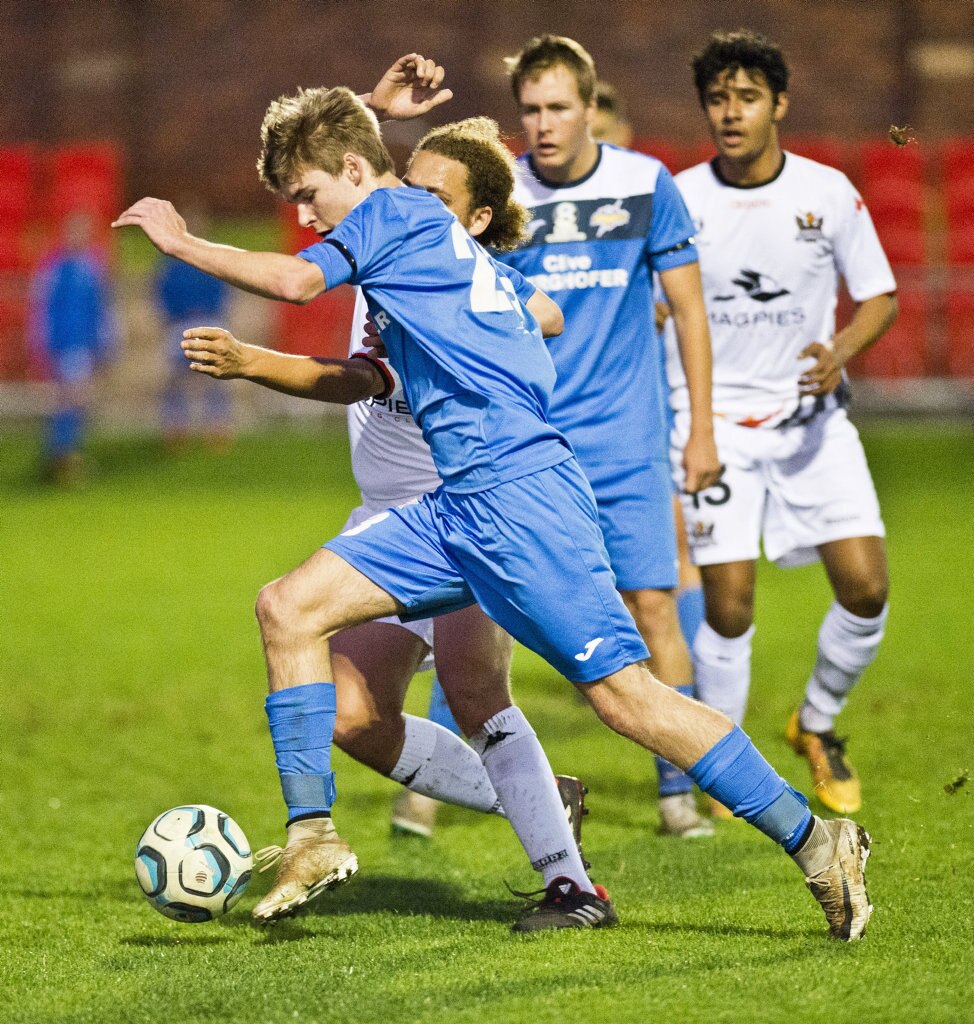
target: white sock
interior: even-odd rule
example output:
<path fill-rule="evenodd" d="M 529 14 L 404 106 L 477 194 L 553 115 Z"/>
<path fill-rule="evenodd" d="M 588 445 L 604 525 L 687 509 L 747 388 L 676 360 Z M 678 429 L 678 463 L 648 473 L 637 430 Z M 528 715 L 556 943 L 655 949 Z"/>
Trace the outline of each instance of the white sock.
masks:
<path fill-rule="evenodd" d="M 512 706 L 490 718 L 478 733 L 471 737 L 471 744 L 479 754 L 508 818 L 528 856 L 533 868 L 542 873 L 545 886 L 558 877 L 570 878 L 582 891 L 595 892 L 585 871 L 549 762 L 533 730 L 519 708 Z"/>
<path fill-rule="evenodd" d="M 816 662 L 806 688 L 805 701 L 800 712 L 800 727 L 806 731 L 825 732 L 832 729 L 835 718 L 845 705 L 849 693 L 876 655 L 884 633 L 888 610 L 888 604 L 877 617 L 866 619 L 852 614 L 835 601 L 827 612 L 819 632 Z"/>
<path fill-rule="evenodd" d="M 697 698 L 708 705 L 724 713 L 738 726 L 742 725 L 747 705 L 750 680 L 751 646 L 755 629 L 753 625 L 743 634 L 734 638 L 726 638 L 717 633 L 707 622 L 703 622 L 698 629 L 693 645 L 694 677 Z"/>
<path fill-rule="evenodd" d="M 476 751 L 452 732 L 426 719 L 404 714 L 405 742 L 399 759 L 389 776 L 415 792 L 449 803 L 487 813 L 503 814 L 497 795 L 481 760 Z"/>

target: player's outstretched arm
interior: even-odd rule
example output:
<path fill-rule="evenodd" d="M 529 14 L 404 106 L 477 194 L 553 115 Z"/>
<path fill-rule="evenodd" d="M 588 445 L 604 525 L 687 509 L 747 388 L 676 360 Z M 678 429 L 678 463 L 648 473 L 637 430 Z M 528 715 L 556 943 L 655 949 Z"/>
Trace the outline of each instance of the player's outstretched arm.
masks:
<path fill-rule="evenodd" d="M 188 233 L 185 221 L 168 201 L 148 197 L 140 200 L 120 215 L 112 224 L 113 229 L 131 225 L 141 228 L 150 240 L 161 252 L 190 264 L 241 289 L 264 297 L 300 304 L 308 302 L 327 288 L 320 268 L 295 256 L 268 252 L 254 252 L 209 242 Z"/>
<path fill-rule="evenodd" d="M 660 278 L 674 323 L 680 355 L 687 381 L 690 406 L 690 434 L 682 456 L 685 476 L 684 490 L 692 494 L 716 484 L 724 470 L 719 461 L 713 430 L 712 393 L 712 351 L 698 263 L 694 262 L 662 271 Z"/>
<path fill-rule="evenodd" d="M 564 328 L 564 315 L 557 303 L 541 290 L 536 290 L 526 304 L 526 308 L 536 318 L 542 333 L 544 338 L 555 337 L 561 334 Z"/>
<path fill-rule="evenodd" d="M 817 395 L 832 393 L 839 385 L 842 378 L 842 369 L 851 358 L 874 344 L 897 318 L 898 302 L 895 293 L 879 295 L 863 301 L 857 308 L 850 323 L 837 333 L 829 343 L 813 342 L 799 353 L 799 359 L 813 358 L 816 362 L 799 376 L 799 388 L 802 394 Z"/>
<path fill-rule="evenodd" d="M 373 111 L 379 120 L 406 120 L 420 116 L 451 99 L 453 95 L 451 90 L 441 88 L 446 71 L 434 61 L 414 52 L 399 58 L 384 74 L 371 93 L 360 97 Z"/>
<path fill-rule="evenodd" d="M 387 383 L 378 367 L 370 359 L 323 359 L 285 354 L 241 342 L 226 330 L 212 327 L 199 327 L 184 331 L 181 347 L 192 370 L 219 379 L 246 379 L 281 393 L 325 402 L 348 405 L 383 393 L 387 388 Z"/>

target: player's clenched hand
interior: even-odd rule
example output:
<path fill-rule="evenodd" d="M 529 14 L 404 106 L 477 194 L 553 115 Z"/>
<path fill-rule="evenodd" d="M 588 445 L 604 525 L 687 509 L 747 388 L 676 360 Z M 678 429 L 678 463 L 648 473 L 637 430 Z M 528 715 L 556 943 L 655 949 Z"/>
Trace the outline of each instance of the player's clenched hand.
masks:
<path fill-rule="evenodd" d="M 799 389 L 802 394 L 815 395 L 822 395 L 834 392 L 841 382 L 841 365 L 831 344 L 813 342 L 803 349 L 798 358 L 814 358 L 816 363 L 799 376 Z"/>
<path fill-rule="evenodd" d="M 181 343 L 183 354 L 190 363 L 190 369 L 216 378 L 227 379 L 239 378 L 245 375 L 246 357 L 249 346 L 238 341 L 234 336 L 224 329 L 212 327 L 199 327 L 184 331 Z"/>
<path fill-rule="evenodd" d="M 365 335 L 361 342 L 364 348 L 368 349 L 372 355 L 382 358 L 387 358 L 388 354 L 375 323 L 370 314 L 366 316 Z"/>
<path fill-rule="evenodd" d="M 697 434 L 692 431 L 683 452 L 683 465 L 685 480 L 683 489 L 686 493 L 693 494 L 715 485 L 720 480 L 725 467 L 720 463 L 713 434 Z"/>
<path fill-rule="evenodd" d="M 399 58 L 385 73 L 373 90 L 366 102 L 379 119 L 406 120 L 422 115 L 452 98 L 452 90 L 441 88 L 446 71 L 434 61 L 414 52 Z"/>
<path fill-rule="evenodd" d="M 165 254 L 173 253 L 176 244 L 188 235 L 186 223 L 169 201 L 147 197 L 140 200 L 121 214 L 111 225 L 114 228 L 130 225 L 140 227 L 156 247 Z"/>

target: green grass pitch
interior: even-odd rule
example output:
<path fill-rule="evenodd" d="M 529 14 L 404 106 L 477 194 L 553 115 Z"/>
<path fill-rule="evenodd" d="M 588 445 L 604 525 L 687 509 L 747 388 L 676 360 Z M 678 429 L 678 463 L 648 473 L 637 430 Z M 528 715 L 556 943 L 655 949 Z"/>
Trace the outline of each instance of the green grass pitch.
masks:
<path fill-rule="evenodd" d="M 0 445 L 0 1020 L 11 1024 L 444 1021 L 917 1022 L 974 1020 L 974 781 L 948 796 L 944 787 L 974 767 L 972 680 L 972 437 L 965 428 L 879 423 L 864 432 L 890 532 L 892 612 L 886 644 L 840 723 L 865 784 L 863 820 L 874 836 L 869 885 L 876 908 L 867 939 L 852 947 L 827 940 L 824 919 L 794 866 L 769 841 L 739 823 L 719 823 L 715 841 L 678 842 L 657 837 L 649 758 L 600 726 L 545 664 L 522 650 L 516 659 L 514 689 L 559 771 L 581 774 L 592 788 L 584 847 L 621 913 L 618 930 L 515 937 L 507 929 L 521 909 L 503 886 L 537 887 L 505 822 L 450 808 L 431 843 L 390 840 L 387 820 L 395 786 L 337 755 L 337 823 L 359 854 L 361 874 L 303 916 L 264 933 L 249 926 L 249 911 L 267 883 L 261 876 L 235 911 L 217 923 L 189 926 L 167 921 L 146 905 L 133 878 L 133 844 L 156 813 L 180 802 L 207 802 L 231 812 L 256 847 L 282 839 L 283 812 L 263 710 L 263 665 L 252 607 L 259 585 L 293 566 L 339 528 L 355 499 L 340 429 L 248 436 L 226 457 L 203 452 L 165 461 L 149 442 L 100 441 L 93 450 L 101 471 L 80 493 L 55 493 L 29 483 L 36 443 L 26 434 L 7 434 Z M 798 787 L 808 788 L 804 766 L 785 746 L 781 730 L 802 689 L 829 594 L 818 569 L 782 572 L 761 567 L 750 730 L 762 750 Z M 428 683 L 418 681 L 411 709 L 422 708 Z"/>

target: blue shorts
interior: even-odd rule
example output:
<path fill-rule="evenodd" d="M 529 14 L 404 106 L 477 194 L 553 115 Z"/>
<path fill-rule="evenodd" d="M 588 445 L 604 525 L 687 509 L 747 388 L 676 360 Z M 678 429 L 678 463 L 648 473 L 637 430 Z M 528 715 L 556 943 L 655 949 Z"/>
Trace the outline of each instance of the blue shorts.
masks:
<path fill-rule="evenodd" d="M 653 459 L 638 465 L 611 463 L 600 460 L 580 458 L 580 463 L 591 484 L 598 505 L 599 519 L 606 547 L 621 590 L 670 590 L 678 585 L 678 562 L 673 503 L 674 488 L 668 459 Z"/>
<path fill-rule="evenodd" d="M 406 606 L 405 619 L 435 616 L 477 603 L 494 621 L 573 682 L 593 682 L 647 657 L 649 653 L 618 593 L 599 527 L 593 495 L 574 458 L 560 464 L 481 492 L 463 495 L 439 489 L 418 502 L 382 512 L 324 545 Z"/>

